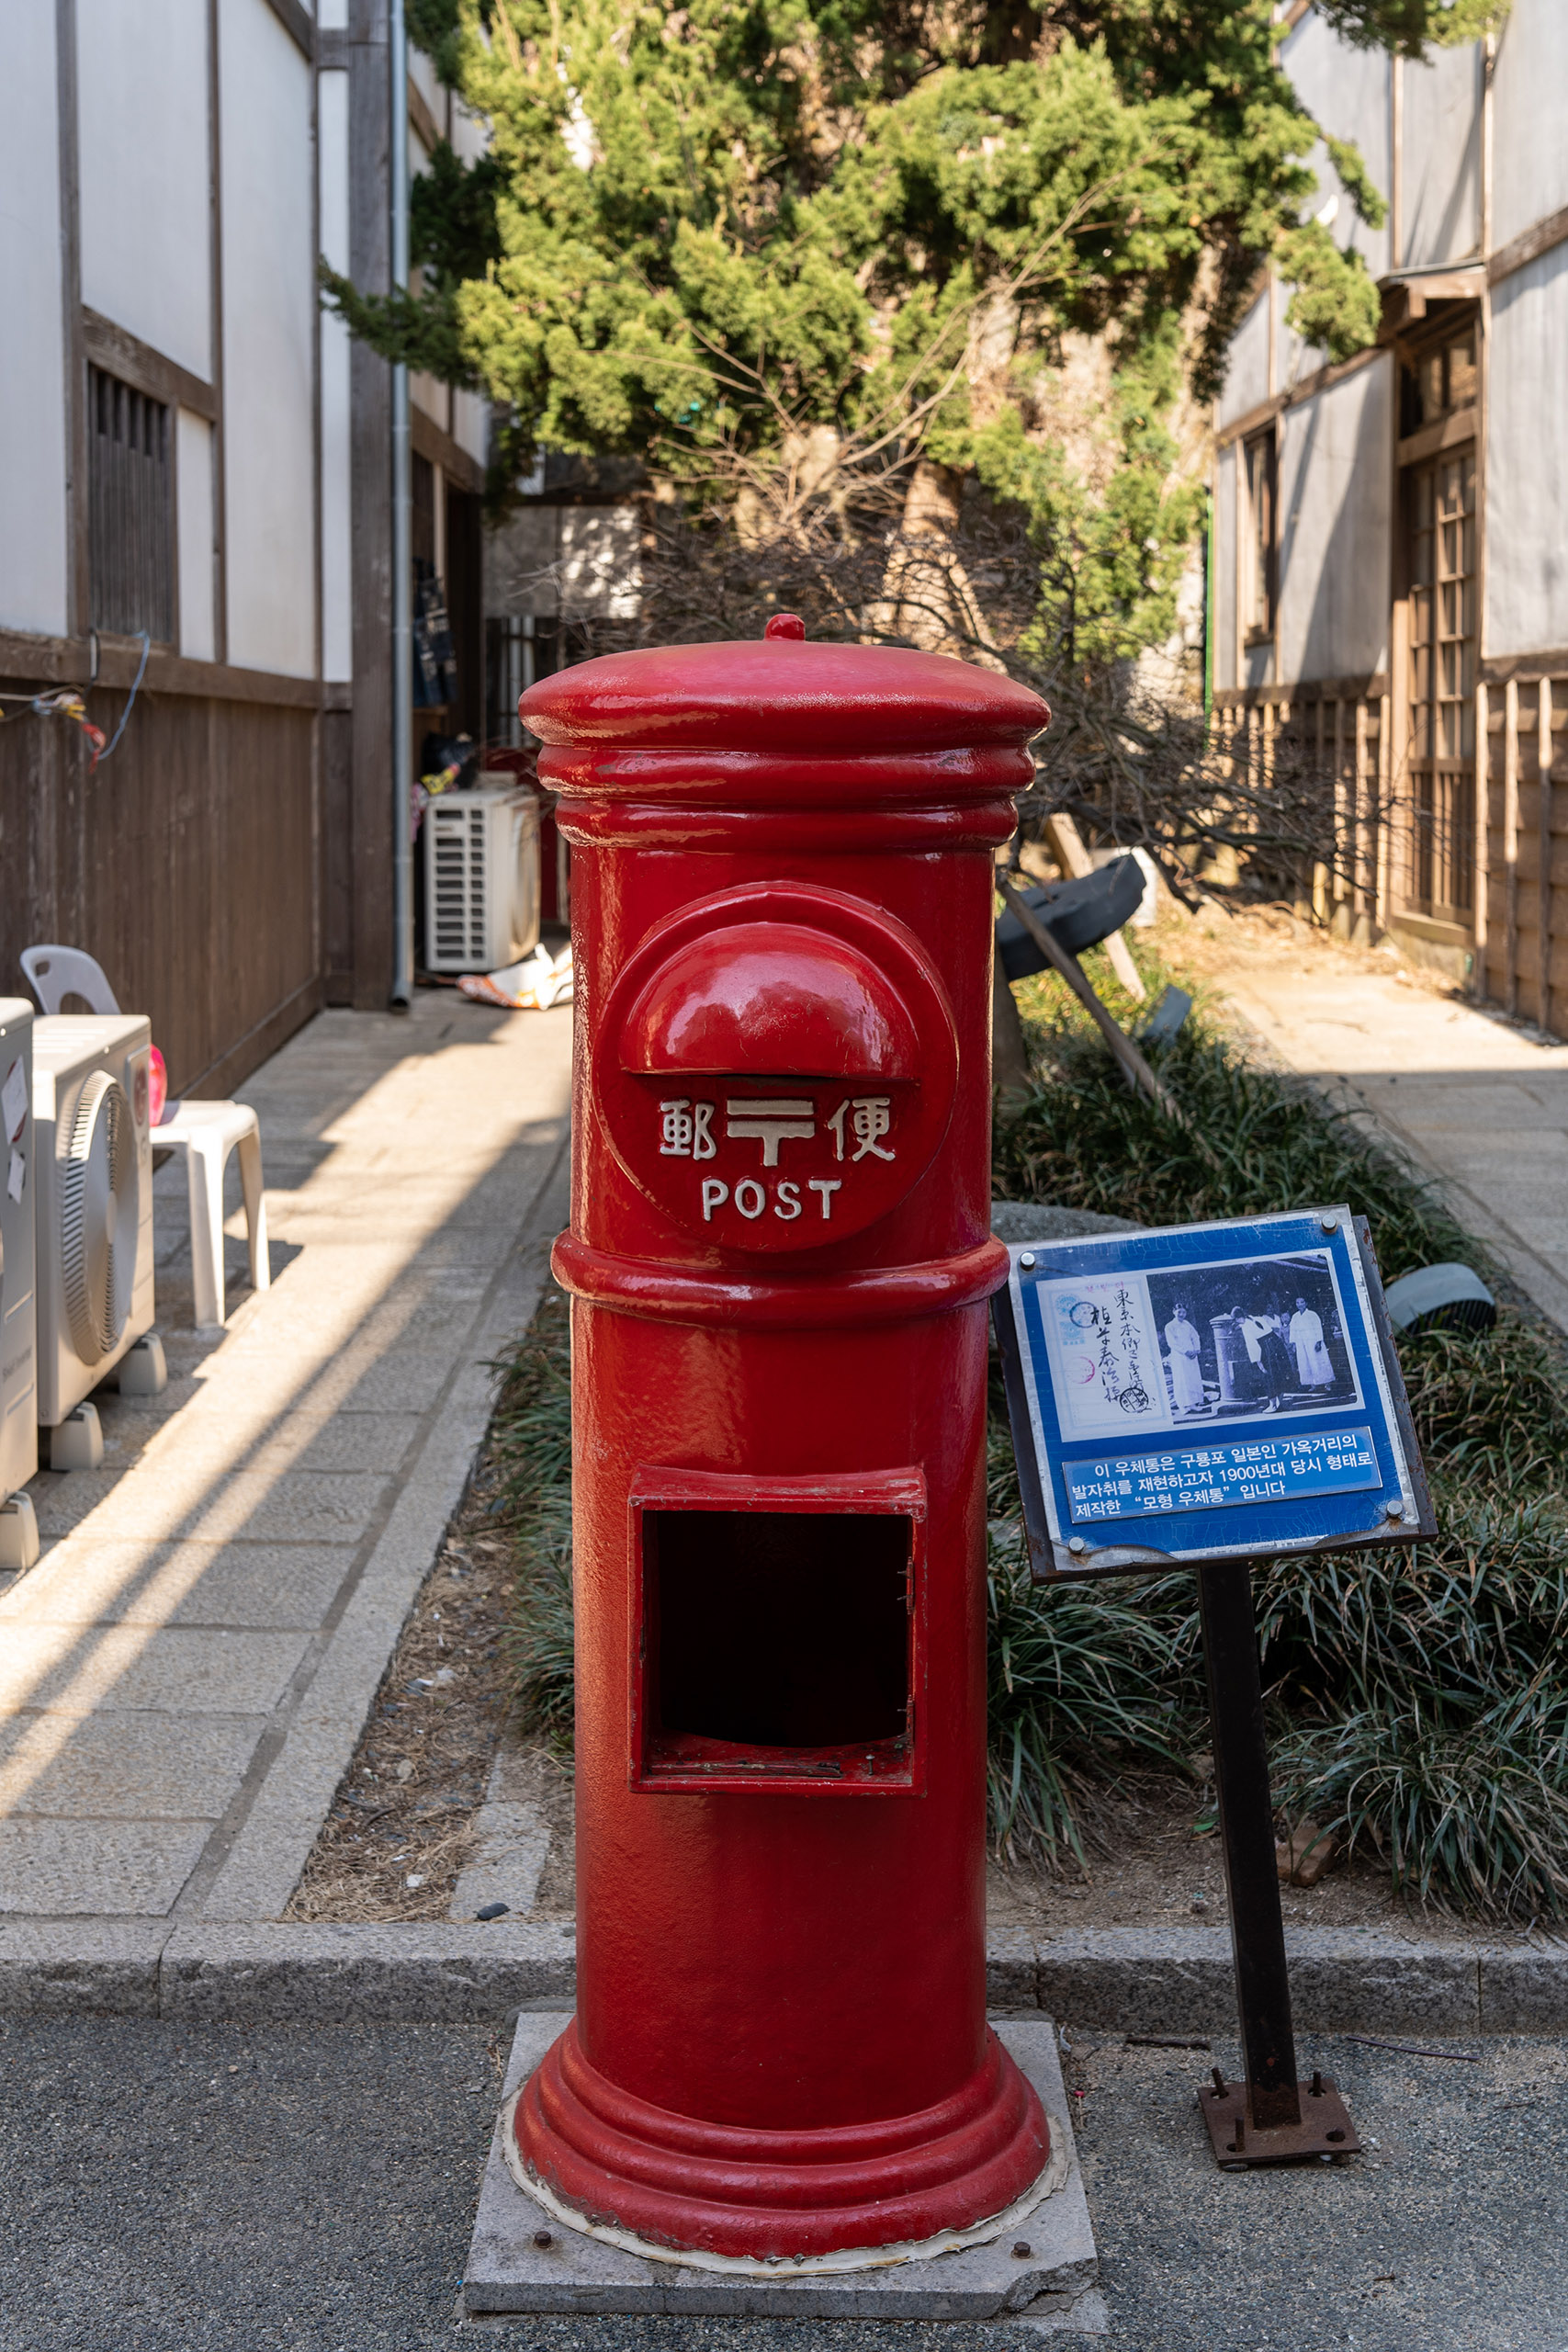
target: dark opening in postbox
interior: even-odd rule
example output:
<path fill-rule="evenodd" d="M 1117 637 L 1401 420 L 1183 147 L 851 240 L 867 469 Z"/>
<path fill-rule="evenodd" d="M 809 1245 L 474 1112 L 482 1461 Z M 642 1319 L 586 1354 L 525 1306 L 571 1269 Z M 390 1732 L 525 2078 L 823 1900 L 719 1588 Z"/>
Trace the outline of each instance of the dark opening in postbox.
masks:
<path fill-rule="evenodd" d="M 507 2111 L 509 2159 L 565 2222 L 667 2260 L 851 2267 L 1002 2233 L 1032 2209 L 1051 2155 L 1046 2117 L 985 2018 L 985 1424 L 988 1301 L 1008 1264 L 989 1232 L 993 853 L 1010 832 L 1044 706 L 1004 676 L 919 652 L 808 642 L 775 622 L 766 642 L 636 651 L 571 667 L 529 690 L 521 707 L 572 853 L 576 1035 L 571 1229 L 556 1244 L 555 1272 L 572 1296 L 577 1757 L 578 2014 Z"/>
<path fill-rule="evenodd" d="M 739 1788 L 855 1794 L 909 1792 L 921 1785 L 925 1493 L 919 1472 L 840 1480 L 765 1481 L 693 1476 L 639 1482 L 631 1498 L 637 1638 L 631 1711 L 631 1783 L 646 1790 Z"/>

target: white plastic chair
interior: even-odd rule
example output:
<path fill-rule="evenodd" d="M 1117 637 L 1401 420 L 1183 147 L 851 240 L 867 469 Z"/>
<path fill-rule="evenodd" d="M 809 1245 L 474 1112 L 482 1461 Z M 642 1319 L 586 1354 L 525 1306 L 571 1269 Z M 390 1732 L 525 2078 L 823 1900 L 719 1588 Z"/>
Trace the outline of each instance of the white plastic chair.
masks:
<path fill-rule="evenodd" d="M 258 1293 L 271 1284 L 258 1116 L 252 1107 L 235 1102 L 190 1100 L 179 1102 L 172 1115 L 152 1132 L 154 1148 L 174 1150 L 185 1159 L 190 1218 L 196 1323 L 199 1327 L 223 1325 L 225 1302 L 222 1196 L 224 1170 L 231 1151 L 238 1151 L 247 1228 L 252 1283 Z M 45 1015 L 58 1014 L 67 996 L 79 996 L 95 1014 L 114 1015 L 121 1010 L 102 967 L 85 951 L 48 943 L 25 949 L 19 961 Z"/>

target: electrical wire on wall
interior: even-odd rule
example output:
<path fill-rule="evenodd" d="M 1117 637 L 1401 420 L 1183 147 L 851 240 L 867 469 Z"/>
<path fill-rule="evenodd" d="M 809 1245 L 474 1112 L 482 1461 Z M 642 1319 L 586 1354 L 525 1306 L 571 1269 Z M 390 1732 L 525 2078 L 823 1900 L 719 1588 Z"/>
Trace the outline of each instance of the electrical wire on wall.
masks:
<path fill-rule="evenodd" d="M 0 694 L 0 703 L 15 703 L 24 707 L 0 713 L 0 723 L 29 714 L 46 717 L 63 717 L 77 726 L 92 746 L 89 773 L 111 756 L 118 745 L 146 673 L 151 649 L 150 633 L 141 631 L 141 657 L 131 688 L 112 738 L 106 742 L 105 732 L 86 717 L 83 688 L 64 687 L 36 695 Z"/>

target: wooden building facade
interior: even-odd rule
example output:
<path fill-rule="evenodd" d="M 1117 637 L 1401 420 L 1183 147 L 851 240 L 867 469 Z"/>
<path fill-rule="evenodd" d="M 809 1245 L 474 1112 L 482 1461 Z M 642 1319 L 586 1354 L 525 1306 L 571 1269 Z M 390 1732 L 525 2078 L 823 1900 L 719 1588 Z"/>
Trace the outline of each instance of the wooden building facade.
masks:
<path fill-rule="evenodd" d="M 1386 931 L 1492 1000 L 1568 1035 L 1568 803 L 1562 793 L 1568 665 L 1568 441 L 1558 390 L 1568 348 L 1568 153 L 1559 130 L 1568 95 L 1568 12 L 1558 0 L 1516 0 L 1495 40 L 1435 51 L 1419 64 L 1344 46 L 1307 0 L 1282 12 L 1280 62 L 1330 132 L 1357 145 L 1389 209 L 1377 230 L 1355 220 L 1325 153 L 1316 155 L 1322 220 L 1361 250 L 1382 294 L 1378 345 L 1336 367 L 1287 327 L 1288 286 L 1264 277 L 1236 332 L 1215 425 L 1212 673 L 1217 729 L 1233 759 L 1257 766 L 1286 743 L 1333 775 L 1338 858 L 1316 876 L 1317 911 L 1365 937 Z"/>
<path fill-rule="evenodd" d="M 318 254 L 378 290 L 389 283 L 389 141 L 395 114 L 418 171 L 440 135 L 471 153 L 480 141 L 417 57 L 394 108 L 385 1 L 150 0 L 15 0 L 0 34 L 8 102 L 0 157 L 0 277 L 7 330 L 0 341 L 0 992 L 22 991 L 18 951 L 51 938 L 95 953 L 126 1006 L 149 1012 L 176 1091 L 225 1093 L 323 1002 L 385 1005 L 391 969 L 390 375 L 317 307 Z M 415 379 L 416 554 L 444 577 L 459 639 L 457 706 L 415 714 L 414 733 L 479 720 L 483 700 L 479 503 L 488 420 L 482 402 Z M 113 748 L 96 765 L 82 729 L 28 701 L 73 688 Z"/>

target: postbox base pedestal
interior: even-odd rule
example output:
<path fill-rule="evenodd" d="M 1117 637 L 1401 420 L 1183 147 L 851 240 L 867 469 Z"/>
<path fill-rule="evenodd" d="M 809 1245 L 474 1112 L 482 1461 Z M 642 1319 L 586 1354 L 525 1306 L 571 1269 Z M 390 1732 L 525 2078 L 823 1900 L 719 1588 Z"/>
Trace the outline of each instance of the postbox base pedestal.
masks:
<path fill-rule="evenodd" d="M 1105 2322 L 1095 2287 L 1099 2266 L 1070 2130 L 1053 2026 L 1047 2021 L 1006 2019 L 995 2026 L 1000 2040 L 1041 2098 L 1049 2117 L 1061 2182 L 1014 2227 L 987 2244 L 879 2264 L 876 2267 L 774 2275 L 702 2268 L 639 2255 L 571 2227 L 520 2187 L 507 2167 L 500 2127 L 490 2154 L 462 2295 L 462 2309 L 468 2318 L 530 2312 L 676 2313 L 700 2315 L 987 2319 L 1011 2315 L 1099 2333 Z M 556 2038 L 562 2021 L 558 2013 L 522 2017 L 509 2064 L 504 2109 Z"/>

